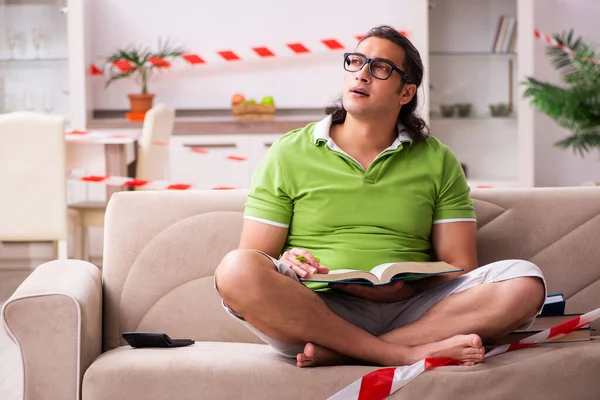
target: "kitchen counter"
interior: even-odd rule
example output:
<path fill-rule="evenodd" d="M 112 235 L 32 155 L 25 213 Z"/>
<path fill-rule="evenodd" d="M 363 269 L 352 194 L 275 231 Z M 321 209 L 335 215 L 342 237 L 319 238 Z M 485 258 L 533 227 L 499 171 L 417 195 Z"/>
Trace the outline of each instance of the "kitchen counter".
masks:
<path fill-rule="evenodd" d="M 323 110 L 313 109 L 300 110 L 292 109 L 279 110 L 273 119 L 265 120 L 238 120 L 233 117 L 229 110 L 177 110 L 173 135 L 231 134 L 262 134 L 285 133 L 291 130 L 303 127 L 312 122 L 318 121 L 325 117 Z M 96 111 L 93 120 L 88 122 L 88 129 L 93 130 L 98 129 L 102 130 L 117 129 L 141 129 L 143 122 L 132 122 L 123 117 L 124 111 Z"/>

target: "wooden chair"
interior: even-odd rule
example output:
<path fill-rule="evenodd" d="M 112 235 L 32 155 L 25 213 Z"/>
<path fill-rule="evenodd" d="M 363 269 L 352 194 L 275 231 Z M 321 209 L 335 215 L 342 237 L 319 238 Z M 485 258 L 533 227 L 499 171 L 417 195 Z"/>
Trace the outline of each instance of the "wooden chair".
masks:
<path fill-rule="evenodd" d="M 154 145 L 153 142 L 168 143 L 173 132 L 175 119 L 175 110 L 169 106 L 158 104 L 147 112 L 144 119 L 142 135 L 138 143 L 135 171 L 135 178 L 155 180 L 166 180 L 167 176 L 169 151 L 167 146 Z M 77 252 L 83 255 L 82 259 L 89 260 L 88 241 L 88 227 L 103 227 L 106 207 L 106 203 L 90 202 L 83 203 L 73 204 L 69 207 L 77 212 L 77 219 L 73 221 L 80 233 L 76 244 Z"/>
<path fill-rule="evenodd" d="M 29 112 L 15 112 L 0 115 L 0 179 L 3 189 L 0 198 L 0 241 L 9 242 L 52 242 L 54 246 L 54 256 L 58 259 L 67 259 L 68 219 L 66 165 L 65 125 L 64 118 Z M 77 221 L 77 215 L 74 215 L 72 221 Z"/>

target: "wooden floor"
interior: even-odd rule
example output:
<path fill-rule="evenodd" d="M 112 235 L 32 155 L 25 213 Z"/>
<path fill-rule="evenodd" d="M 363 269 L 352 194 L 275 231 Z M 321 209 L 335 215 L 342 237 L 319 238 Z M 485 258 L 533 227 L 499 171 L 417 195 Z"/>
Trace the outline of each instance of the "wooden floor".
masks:
<path fill-rule="evenodd" d="M 5 331 L 3 326 L 0 326 L 0 399 L 5 400 L 17 400 L 22 399 L 22 374 L 19 351 L 16 345 L 10 340 Z"/>

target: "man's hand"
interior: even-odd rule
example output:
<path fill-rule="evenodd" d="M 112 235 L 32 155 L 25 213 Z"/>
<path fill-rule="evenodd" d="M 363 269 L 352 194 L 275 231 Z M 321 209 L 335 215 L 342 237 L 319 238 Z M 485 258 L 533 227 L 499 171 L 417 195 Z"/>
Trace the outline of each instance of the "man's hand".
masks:
<path fill-rule="evenodd" d="M 311 253 L 306 250 L 293 248 L 282 255 L 280 260 L 285 262 L 295 272 L 298 277 L 303 278 L 308 274 L 326 274 L 329 272 L 328 268 L 321 266 L 318 261 Z"/>
<path fill-rule="evenodd" d="M 348 284 L 334 283 L 330 285 L 334 289 L 344 291 L 348 293 L 371 301 L 387 303 L 403 301 L 413 296 L 414 290 L 411 285 L 405 285 L 403 281 L 399 280 L 395 280 L 388 284 L 375 286 L 358 284 Z"/>

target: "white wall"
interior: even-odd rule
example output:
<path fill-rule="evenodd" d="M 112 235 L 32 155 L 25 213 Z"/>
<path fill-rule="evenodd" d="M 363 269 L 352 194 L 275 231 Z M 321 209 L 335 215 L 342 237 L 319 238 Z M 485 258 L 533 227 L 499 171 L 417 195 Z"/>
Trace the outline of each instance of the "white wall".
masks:
<path fill-rule="evenodd" d="M 597 150 L 590 152 L 583 158 L 570 149 L 564 150 L 553 146 L 553 144 L 569 135 L 569 132 L 561 128 L 553 121 L 544 115 L 537 114 L 535 118 L 535 186 L 564 186 L 579 185 L 584 181 L 589 180 L 600 181 L 600 158 Z M 600 30 L 597 25 L 600 18 L 600 2 L 593 0 L 536 0 L 535 24 L 542 32 L 552 35 L 573 28 L 576 35 L 580 35 L 586 38 L 590 43 L 600 43 Z M 545 53 L 545 45 L 539 40 L 535 47 L 535 78 L 558 84 L 562 81 L 559 74 L 554 68 Z"/>
<path fill-rule="evenodd" d="M 149 89 L 158 93 L 157 99 L 180 109 L 229 109 L 232 94 L 237 92 L 259 99 L 266 95 L 273 95 L 279 108 L 322 107 L 332 101 L 339 93 L 343 79 L 342 51 L 328 51 L 318 42 L 322 38 L 337 38 L 352 49 L 356 43 L 355 35 L 362 34 L 375 25 L 386 24 L 410 31 L 418 48 L 426 47 L 425 0 L 383 0 L 370 4 L 362 0 L 335 1 L 309 0 L 294 2 L 274 0 L 213 2 L 188 0 L 173 0 L 159 7 L 149 7 L 149 0 L 104 0 L 91 2 L 93 19 L 92 34 L 92 53 L 96 63 L 116 48 L 132 44 L 155 46 L 159 37 L 169 38 L 207 59 L 208 65 L 190 66 L 182 62 L 174 66 L 173 70 L 157 75 Z M 129 105 L 125 94 L 138 90 L 134 82 L 122 80 L 104 91 L 102 79 L 95 78 L 93 100 L 95 109 L 126 109 Z M 294 55 L 284 44 L 299 41 L 321 50 L 312 54 Z M 260 60 L 251 51 L 252 46 L 267 46 L 282 55 L 275 58 Z M 228 49 L 235 51 L 247 60 L 227 63 L 219 60 L 216 51 Z"/>

